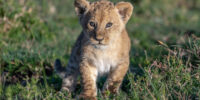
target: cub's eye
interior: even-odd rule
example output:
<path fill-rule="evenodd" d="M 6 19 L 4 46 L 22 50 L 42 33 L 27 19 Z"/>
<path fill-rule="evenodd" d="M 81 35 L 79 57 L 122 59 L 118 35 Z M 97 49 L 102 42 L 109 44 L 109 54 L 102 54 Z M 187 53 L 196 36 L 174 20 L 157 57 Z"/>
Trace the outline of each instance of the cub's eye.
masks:
<path fill-rule="evenodd" d="M 89 25 L 93 27 L 97 27 L 96 26 L 95 22 L 91 22 L 93 21 L 89 22 Z"/>
<path fill-rule="evenodd" d="M 106 24 L 106 28 L 108 28 L 112 26 L 112 23 L 110 22 Z"/>

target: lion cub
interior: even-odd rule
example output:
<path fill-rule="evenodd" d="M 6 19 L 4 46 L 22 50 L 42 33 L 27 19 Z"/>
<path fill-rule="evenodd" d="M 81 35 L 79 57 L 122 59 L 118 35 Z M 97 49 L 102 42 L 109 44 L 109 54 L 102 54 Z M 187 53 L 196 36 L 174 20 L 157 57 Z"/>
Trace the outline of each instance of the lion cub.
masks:
<path fill-rule="evenodd" d="M 117 93 L 117 92 L 128 69 L 129 65 L 129 56 L 130 46 L 131 46 L 129 37 L 125 28 L 125 26 L 132 14 L 133 7 L 130 3 L 126 2 L 120 2 L 115 5 L 111 2 L 105 0 L 101 0 L 91 3 L 85 0 L 75 0 L 75 10 L 80 19 L 80 23 L 83 29 L 74 46 L 67 66 L 64 70 L 59 60 L 56 60 L 55 65 L 55 69 L 60 76 L 63 80 L 62 89 L 72 92 L 76 85 L 76 80 L 80 74 L 83 88 L 83 90 L 81 94 L 81 98 L 88 99 L 96 100 L 97 92 L 97 88 L 96 84 L 97 78 L 103 75 L 107 75 L 107 79 L 104 85 L 103 89 L 103 93 L 108 90 L 112 93 Z"/>

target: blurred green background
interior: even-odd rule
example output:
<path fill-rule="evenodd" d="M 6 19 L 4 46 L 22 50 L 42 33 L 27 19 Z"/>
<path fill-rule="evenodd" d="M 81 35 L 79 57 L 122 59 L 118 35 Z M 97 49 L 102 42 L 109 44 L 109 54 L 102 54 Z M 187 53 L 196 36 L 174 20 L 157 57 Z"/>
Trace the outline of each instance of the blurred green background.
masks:
<path fill-rule="evenodd" d="M 126 76 L 122 85 L 122 88 L 117 96 L 110 94 L 110 98 L 106 98 L 109 100 L 137 100 L 141 99 L 150 100 L 180 99 L 191 99 L 195 100 L 200 99 L 200 0 L 124 0 L 132 3 L 134 7 L 133 15 L 127 24 L 127 28 L 132 44 L 130 62 L 131 60 L 130 68 Z M 63 91 L 59 92 L 62 80 L 53 72 L 53 63 L 56 58 L 60 58 L 65 66 L 66 65 L 73 45 L 77 37 L 81 31 L 81 26 L 79 25 L 78 18 L 75 13 L 73 4 L 74 0 L 0 0 L 0 99 L 13 99 L 20 100 L 45 99 L 49 100 L 72 99 L 67 93 Z M 99 86 L 98 99 L 103 100 L 100 90 L 104 81 L 101 80 L 98 85 Z M 81 89 L 77 89 L 76 93 L 74 93 L 73 98 L 80 93 Z M 118 2 L 122 0 L 110 0 L 113 2 Z"/>

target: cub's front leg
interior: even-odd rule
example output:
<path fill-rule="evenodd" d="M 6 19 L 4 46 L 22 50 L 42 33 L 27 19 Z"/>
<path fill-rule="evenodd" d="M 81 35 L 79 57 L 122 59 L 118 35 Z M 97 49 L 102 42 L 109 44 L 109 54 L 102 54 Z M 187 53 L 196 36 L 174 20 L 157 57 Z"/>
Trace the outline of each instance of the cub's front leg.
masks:
<path fill-rule="evenodd" d="M 106 91 L 109 91 L 113 94 L 118 93 L 119 88 L 127 71 L 129 66 L 129 61 L 128 61 L 126 62 L 125 62 L 117 66 L 115 69 L 111 70 L 105 83 L 103 89 L 103 94 L 104 96 L 108 95 L 106 93 Z"/>
<path fill-rule="evenodd" d="M 83 89 L 81 95 L 80 94 L 80 99 L 87 100 L 97 100 L 96 95 L 97 97 L 97 89 L 96 85 L 97 73 L 97 69 L 96 67 L 91 65 L 87 62 L 83 62 L 82 64 L 81 62 L 80 68 L 80 72 L 82 80 L 82 85 Z"/>

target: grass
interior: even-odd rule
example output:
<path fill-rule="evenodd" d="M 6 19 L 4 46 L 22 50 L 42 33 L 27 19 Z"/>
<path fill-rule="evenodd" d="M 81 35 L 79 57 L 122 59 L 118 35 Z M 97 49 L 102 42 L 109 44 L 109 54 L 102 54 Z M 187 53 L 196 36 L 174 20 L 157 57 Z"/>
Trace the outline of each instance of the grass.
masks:
<path fill-rule="evenodd" d="M 110 97 L 109 99 L 124 100 L 135 100 L 143 99 L 147 100 L 152 99 L 156 100 L 175 99 L 191 99 L 196 100 L 200 99 L 200 17 L 199 7 L 200 2 L 196 0 L 152 0 L 124 0 L 133 3 L 134 7 L 134 12 L 132 17 L 127 25 L 127 29 L 131 38 L 132 45 L 130 61 L 131 61 L 130 68 L 123 82 L 119 95 Z M 21 99 L 25 99 L 29 100 L 34 99 L 60 100 L 65 99 L 70 99 L 67 92 L 59 91 L 62 81 L 53 71 L 53 63 L 56 58 L 60 58 L 66 66 L 73 45 L 77 37 L 81 33 L 81 28 L 78 22 L 78 18 L 75 14 L 73 4 L 73 0 L 42 0 L 27 0 L 0 0 L 0 99 Z M 98 99 L 103 100 L 100 91 L 99 93 Z M 102 87 L 103 81 L 100 81 L 99 87 Z M 76 95 L 82 90 L 78 89 Z M 111 0 L 117 2 L 121 0 Z"/>

